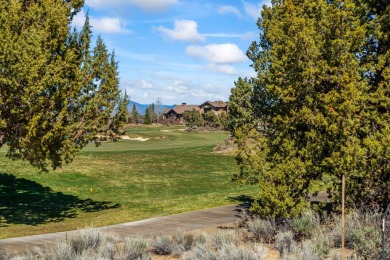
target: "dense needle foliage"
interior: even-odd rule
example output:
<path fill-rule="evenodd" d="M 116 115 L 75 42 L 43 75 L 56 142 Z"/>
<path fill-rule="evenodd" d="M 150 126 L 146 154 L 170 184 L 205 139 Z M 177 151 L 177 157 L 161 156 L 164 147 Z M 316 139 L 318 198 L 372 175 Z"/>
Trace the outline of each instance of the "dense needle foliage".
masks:
<path fill-rule="evenodd" d="M 237 108 L 231 111 L 231 121 L 235 127 L 232 131 L 239 145 L 237 159 L 242 171 L 234 177 L 239 182 L 259 185 L 259 199 L 252 209 L 259 214 L 287 217 L 296 215 L 306 208 L 309 191 L 314 182 L 323 180 L 326 175 L 333 202 L 338 205 L 341 189 L 340 185 L 342 174 L 347 178 L 347 206 L 378 206 L 385 210 L 388 202 L 390 187 L 390 20 L 390 6 L 386 1 L 338 0 L 332 1 L 318 0 L 286 1 L 274 0 L 271 7 L 264 7 L 258 22 L 261 38 L 249 47 L 247 54 L 258 76 L 249 80 L 238 80 L 230 98 L 230 107 L 250 108 L 251 114 L 246 114 Z"/>
<path fill-rule="evenodd" d="M 125 112 L 119 103 L 126 103 L 128 99 L 120 97 L 119 82 L 115 54 L 109 52 L 100 36 L 92 49 L 91 44 L 91 28 L 87 19 L 81 33 L 71 29 L 70 25 L 73 17 L 80 9 L 85 1 L 78 0 L 34 0 L 30 1 L 10 0 L 0 2 L 0 146 L 8 145 L 8 158 L 28 160 L 32 165 L 44 170 L 49 166 L 56 168 L 72 160 L 76 152 L 94 139 L 98 143 L 97 134 L 115 136 L 118 132 Z"/>

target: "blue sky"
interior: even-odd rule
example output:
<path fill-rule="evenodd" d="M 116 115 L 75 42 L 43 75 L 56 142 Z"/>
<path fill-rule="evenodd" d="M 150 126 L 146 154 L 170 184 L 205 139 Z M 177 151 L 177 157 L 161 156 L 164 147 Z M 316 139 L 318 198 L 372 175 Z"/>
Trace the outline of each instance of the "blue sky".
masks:
<path fill-rule="evenodd" d="M 200 104 L 207 100 L 222 100 L 227 101 L 235 80 L 240 76 L 245 77 L 254 76 L 253 69 L 249 67 L 250 63 L 245 54 L 251 42 L 257 40 L 259 31 L 256 25 L 256 21 L 263 4 L 269 4 L 270 0 L 255 1 L 225 0 L 208 1 L 204 0 L 86 0 L 84 9 L 75 18 L 72 24 L 80 28 L 84 21 L 86 12 L 89 12 L 94 34 L 102 36 L 109 50 L 115 49 L 119 66 L 121 88 L 126 91 L 132 100 L 141 103 L 153 103 L 159 98 L 163 104 L 179 104 L 183 102 L 190 104 Z"/>

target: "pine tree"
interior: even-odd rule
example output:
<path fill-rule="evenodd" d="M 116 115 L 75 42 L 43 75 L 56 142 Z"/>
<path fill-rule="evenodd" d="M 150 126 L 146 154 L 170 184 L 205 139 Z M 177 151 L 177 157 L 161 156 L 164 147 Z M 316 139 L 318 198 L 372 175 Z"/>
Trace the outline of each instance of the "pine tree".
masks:
<path fill-rule="evenodd" d="M 227 125 L 230 132 L 234 135 L 235 130 L 240 128 L 248 124 L 254 126 L 254 112 L 252 107 L 253 87 L 247 78 L 243 79 L 240 76 L 235 83 L 235 88 L 231 88 L 231 94 L 229 98 L 228 107 L 229 112 Z"/>
<path fill-rule="evenodd" d="M 88 17 L 81 31 L 71 30 L 70 24 L 74 15 L 79 11 L 83 4 L 82 0 L 70 1 L 38 0 L 26 1 L 11 0 L 0 2 L 0 146 L 7 145 L 8 149 L 7 154 L 8 158 L 27 160 L 33 165 L 45 171 L 49 165 L 54 169 L 73 160 L 74 154 L 94 139 L 98 144 L 97 133 L 109 130 L 118 131 L 110 128 L 112 113 L 120 95 L 117 68 L 114 54 L 108 54 L 105 46 L 100 37 L 92 53 L 90 49 L 91 30 Z"/>
<path fill-rule="evenodd" d="M 243 183 L 257 183 L 260 187 L 259 198 L 253 210 L 262 215 L 270 215 L 288 217 L 300 213 L 308 204 L 307 197 L 314 182 L 330 178 L 330 192 L 336 206 L 339 200 L 341 175 L 346 175 L 349 190 L 348 205 L 371 205 L 375 202 L 382 207 L 386 207 L 383 195 L 364 185 L 369 184 L 372 188 L 377 180 L 382 189 L 389 186 L 389 94 L 388 77 L 382 78 L 377 85 L 373 84 L 379 75 L 374 76 L 375 80 L 370 79 L 371 75 L 379 70 L 374 67 L 379 66 L 386 74 L 389 70 L 388 47 L 385 56 L 378 55 L 379 50 L 368 51 L 377 48 L 381 38 L 385 34 L 380 26 L 376 25 L 379 16 L 367 15 L 365 10 L 366 4 L 360 6 L 353 1 L 296 1 L 288 0 L 284 1 L 273 1 L 273 7 L 264 7 L 258 25 L 261 32 L 260 41 L 252 44 L 247 53 L 258 76 L 250 81 L 253 86 L 253 95 L 248 90 L 250 105 L 244 103 L 239 105 L 241 109 L 252 106 L 255 125 L 245 124 L 241 127 L 234 126 L 235 136 L 239 146 L 237 159 L 242 171 L 234 178 Z M 233 112 L 233 120 L 240 121 L 239 113 Z M 370 194 L 369 200 L 356 194 Z M 382 57 L 382 61 L 376 60 L 372 57 Z M 235 99 L 238 94 L 233 94 L 231 99 Z"/>
<path fill-rule="evenodd" d="M 152 124 L 152 119 L 150 115 L 151 114 L 150 109 L 150 107 L 147 107 L 145 111 L 144 120 L 144 124 L 148 125 Z"/>
<path fill-rule="evenodd" d="M 138 112 L 135 104 L 134 103 L 132 109 L 131 114 L 132 122 L 135 124 L 139 124 L 140 122 L 140 116 L 139 112 Z"/>

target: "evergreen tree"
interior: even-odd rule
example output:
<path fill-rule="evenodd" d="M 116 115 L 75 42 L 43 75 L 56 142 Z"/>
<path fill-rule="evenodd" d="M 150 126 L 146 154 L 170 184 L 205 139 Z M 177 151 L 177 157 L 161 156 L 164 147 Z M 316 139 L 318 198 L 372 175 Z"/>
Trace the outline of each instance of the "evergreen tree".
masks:
<path fill-rule="evenodd" d="M 134 103 L 132 109 L 131 113 L 132 123 L 137 124 L 141 123 L 140 122 L 140 116 L 139 112 L 138 112 L 135 104 Z"/>
<path fill-rule="evenodd" d="M 345 174 L 347 179 L 348 205 L 378 205 L 385 209 L 389 191 L 389 149 L 390 145 L 389 130 L 389 43 L 387 35 L 390 8 L 385 3 L 381 14 L 370 14 L 370 2 L 310 0 L 300 1 L 287 0 L 283 1 L 272 1 L 272 7 L 264 7 L 258 23 L 261 41 L 252 43 L 247 53 L 258 76 L 249 82 L 240 80 L 230 98 L 235 101 L 242 86 L 246 84 L 248 96 L 232 114 L 233 129 L 239 148 L 237 159 L 242 171 L 234 177 L 238 181 L 251 184 L 256 183 L 260 186 L 259 199 L 252 209 L 260 214 L 288 217 L 300 213 L 308 204 L 307 198 L 312 184 L 328 177 L 332 198 L 336 205 L 339 201 L 341 176 Z M 241 121 L 239 109 L 243 110 L 251 107 L 253 119 L 246 123 Z M 254 84 L 251 92 L 249 84 Z M 371 11 L 379 9 L 372 7 Z"/>
<path fill-rule="evenodd" d="M 153 111 L 151 106 L 150 106 L 146 108 L 144 118 L 144 124 L 145 124 L 149 125 L 153 123 Z"/>
<path fill-rule="evenodd" d="M 114 54 L 108 54 L 103 41 L 99 38 L 92 53 L 90 49 L 91 30 L 88 17 L 80 33 L 69 28 L 72 19 L 82 6 L 84 1 L 80 0 L 71 1 L 37 0 L 28 1 L 10 0 L 11 1 L 0 1 L 0 146 L 8 145 L 7 158 L 28 160 L 33 165 L 44 170 L 50 165 L 53 169 L 59 167 L 64 163 L 71 162 L 76 152 L 93 140 L 98 143 L 97 134 L 109 130 L 113 133 L 118 131 L 117 124 L 112 124 L 112 112 L 119 99 L 119 95 L 117 65 Z"/>
<path fill-rule="evenodd" d="M 129 98 L 126 92 L 125 92 L 123 96 L 119 98 L 118 103 L 117 111 L 116 112 L 112 119 L 108 132 L 106 135 L 110 136 L 113 140 L 117 140 L 119 138 L 117 134 L 117 133 L 122 134 L 125 132 L 122 129 L 124 123 L 128 122 L 129 114 L 129 112 L 127 108 L 129 103 Z"/>
<path fill-rule="evenodd" d="M 203 120 L 202 116 L 199 111 L 193 109 L 190 111 L 185 111 L 183 114 L 183 118 L 187 125 L 191 126 L 189 127 L 198 126 L 203 126 Z"/>
<path fill-rule="evenodd" d="M 218 123 L 218 118 L 214 112 L 210 110 L 202 115 L 203 117 L 204 125 L 210 127 L 216 127 Z"/>
<path fill-rule="evenodd" d="M 149 115 L 148 115 L 150 119 L 150 121 L 152 124 L 156 122 L 156 109 L 154 103 L 152 103 L 149 108 Z"/>
<path fill-rule="evenodd" d="M 243 79 L 240 76 L 235 83 L 235 88 L 231 88 L 231 94 L 229 98 L 228 107 L 229 113 L 227 123 L 227 129 L 234 135 L 235 130 L 242 127 L 247 124 L 252 125 L 253 127 L 254 121 L 254 112 L 252 107 L 253 87 L 247 78 Z"/>

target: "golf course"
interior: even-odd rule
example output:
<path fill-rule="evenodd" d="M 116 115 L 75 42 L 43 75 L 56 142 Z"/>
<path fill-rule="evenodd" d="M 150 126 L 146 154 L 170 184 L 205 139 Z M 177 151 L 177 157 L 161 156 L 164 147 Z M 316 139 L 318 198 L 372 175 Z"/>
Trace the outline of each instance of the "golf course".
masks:
<path fill-rule="evenodd" d="M 184 132 L 184 126 L 141 126 L 127 125 L 124 138 L 116 142 L 103 142 L 101 146 L 89 145 L 79 152 L 72 163 L 54 171 L 42 172 L 33 167 L 27 161 L 13 161 L 5 157 L 6 147 L 0 149 L 0 238 L 4 238 L 78 229 L 88 227 L 95 227 L 190 211 L 210 207 L 238 203 L 240 198 L 254 196 L 257 190 L 255 186 L 238 186 L 230 181 L 231 175 L 239 170 L 233 155 L 216 153 L 212 149 L 228 137 L 228 132 L 219 131 L 211 132 Z"/>

